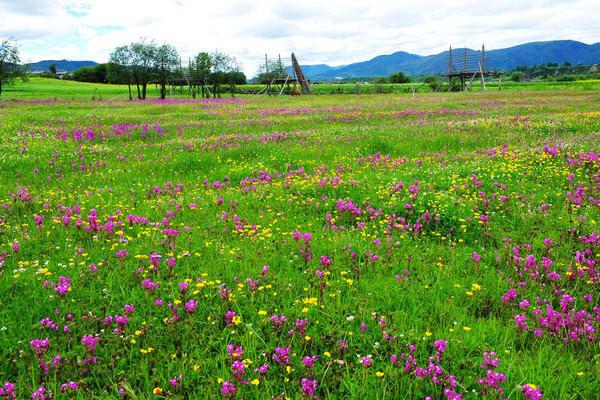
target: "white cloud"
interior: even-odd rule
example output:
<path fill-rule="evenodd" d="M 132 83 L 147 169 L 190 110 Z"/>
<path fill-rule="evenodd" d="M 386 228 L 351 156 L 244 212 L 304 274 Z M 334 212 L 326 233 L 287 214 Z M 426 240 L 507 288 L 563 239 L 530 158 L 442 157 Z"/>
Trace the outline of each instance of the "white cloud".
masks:
<path fill-rule="evenodd" d="M 303 63 L 328 63 L 336 65 L 365 60 L 377 55 L 402 50 L 419 54 L 429 54 L 444 51 L 449 45 L 478 47 L 484 42 L 488 49 L 505 47 L 529 41 L 559 39 L 574 39 L 590 43 L 600 40 L 600 13 L 595 12 L 598 0 L 549 0 L 482 2 L 475 0 L 448 2 L 441 0 L 403 1 L 393 0 L 346 1 L 286 0 L 226 0 L 216 1 L 172 0 L 0 0 L 0 37 L 12 36 L 20 42 L 24 60 L 56 58 L 107 60 L 111 50 L 117 46 L 144 37 L 174 44 L 184 60 L 201 50 L 218 49 L 236 56 L 247 73 L 253 74 L 266 53 L 287 56 L 294 50 Z"/>

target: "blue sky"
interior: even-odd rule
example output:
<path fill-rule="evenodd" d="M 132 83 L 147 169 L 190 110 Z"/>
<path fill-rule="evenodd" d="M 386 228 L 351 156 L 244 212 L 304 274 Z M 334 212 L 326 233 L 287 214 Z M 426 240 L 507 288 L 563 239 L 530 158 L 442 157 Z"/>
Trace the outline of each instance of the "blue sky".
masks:
<path fill-rule="evenodd" d="M 204 1 L 198 0 L 0 0 L 0 38 L 12 37 L 20 43 L 23 60 L 63 59 L 106 61 L 112 49 L 143 37 L 175 45 L 184 60 L 200 51 L 220 50 L 235 56 L 247 73 L 253 74 L 266 52 L 274 56 L 295 51 L 301 62 L 306 64 L 327 63 L 333 65 L 345 64 L 400 50 L 421 54 L 436 53 L 447 49 L 449 45 L 478 47 L 484 42 L 488 49 L 501 48 L 529 41 L 571 39 L 592 43 L 600 41 L 600 17 L 597 0 L 550 1 L 546 0 L 482 2 L 473 0 L 448 2 L 439 0 L 408 1 L 390 0 L 349 1 L 331 0 L 257 0 L 253 1 L 239 0 Z"/>

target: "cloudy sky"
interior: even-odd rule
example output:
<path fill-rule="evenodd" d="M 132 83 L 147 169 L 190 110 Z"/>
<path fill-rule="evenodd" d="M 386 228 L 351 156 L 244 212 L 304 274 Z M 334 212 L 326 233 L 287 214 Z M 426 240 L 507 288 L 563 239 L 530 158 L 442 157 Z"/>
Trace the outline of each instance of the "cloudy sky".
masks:
<path fill-rule="evenodd" d="M 273 56 L 295 52 L 303 64 L 327 63 L 331 65 L 345 64 L 400 50 L 424 55 L 441 52 L 451 44 L 457 47 L 478 47 L 484 42 L 488 49 L 502 48 L 529 41 L 571 39 L 591 43 L 600 42 L 600 14 L 597 0 L 516 0 L 483 2 L 478 0 L 456 1 L 434 0 L 293 0 L 63 0 L 0 0 L 0 38 L 12 37 L 19 42 L 23 61 L 38 61 L 44 59 L 61 59 L 106 61 L 112 49 L 143 37 L 175 45 L 184 59 L 202 50 L 220 50 L 235 56 L 245 72 L 253 74 L 266 51 Z"/>

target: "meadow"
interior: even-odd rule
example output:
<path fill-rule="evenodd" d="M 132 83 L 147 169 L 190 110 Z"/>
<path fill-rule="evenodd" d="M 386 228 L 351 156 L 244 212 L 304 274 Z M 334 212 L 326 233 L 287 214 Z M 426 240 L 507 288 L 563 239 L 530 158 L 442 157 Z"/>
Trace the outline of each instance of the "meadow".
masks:
<path fill-rule="evenodd" d="M 122 87 L 35 80 L 7 89 L 0 102 L 0 399 L 24 398 L 47 399 L 355 398 L 360 399 L 595 399 L 600 394 L 600 294 L 598 289 L 600 249 L 600 91 L 578 89 L 488 92 L 280 97 L 250 96 L 204 100 L 178 97 L 165 100 L 127 101 Z"/>

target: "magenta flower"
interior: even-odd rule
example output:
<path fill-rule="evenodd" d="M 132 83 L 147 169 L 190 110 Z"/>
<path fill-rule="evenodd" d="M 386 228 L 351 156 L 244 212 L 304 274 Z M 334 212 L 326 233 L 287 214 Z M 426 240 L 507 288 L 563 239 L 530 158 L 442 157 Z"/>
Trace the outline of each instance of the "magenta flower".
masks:
<path fill-rule="evenodd" d="M 14 383 L 10 382 L 4 382 L 4 383 L 0 388 L 0 398 L 5 399 L 16 399 L 16 392 L 15 390 L 16 386 Z"/>
<path fill-rule="evenodd" d="M 81 343 L 84 344 L 88 353 L 93 354 L 95 353 L 95 348 L 97 344 L 100 340 L 100 339 L 101 338 L 90 335 L 84 335 L 81 340 Z"/>
<path fill-rule="evenodd" d="M 282 366 L 289 365 L 291 359 L 290 357 L 291 349 L 288 347 L 284 348 L 280 347 L 277 347 L 273 355 L 273 358 L 278 364 Z"/>
<path fill-rule="evenodd" d="M 523 385 L 521 388 L 523 394 L 526 400 L 541 400 L 543 399 L 543 395 L 538 387 L 535 387 L 537 386 L 530 384 L 526 384 L 528 385 Z"/>
<path fill-rule="evenodd" d="M 50 399 L 52 395 L 48 392 L 44 386 L 40 386 L 31 396 L 32 399 L 45 400 Z"/>
<path fill-rule="evenodd" d="M 237 391 L 237 390 L 235 386 L 232 382 L 228 381 L 224 381 L 221 388 L 221 393 L 225 398 L 229 399 L 233 397 Z"/>
<path fill-rule="evenodd" d="M 373 356 L 369 355 L 361 358 L 360 363 L 366 368 L 370 368 L 372 365 L 372 357 Z"/>
<path fill-rule="evenodd" d="M 72 381 L 65 383 L 60 386 L 60 390 L 62 393 L 71 392 L 77 392 L 75 391 L 79 390 L 79 386 L 76 382 Z"/>
<path fill-rule="evenodd" d="M 191 299 L 185 303 L 185 309 L 188 314 L 193 314 L 196 310 L 198 306 L 198 301 L 193 299 Z"/>
<path fill-rule="evenodd" d="M 304 366 L 308 369 L 314 368 L 313 367 L 317 359 L 317 358 L 316 354 L 315 356 L 305 356 L 301 361 Z"/>
<path fill-rule="evenodd" d="M 317 381 L 315 380 L 311 380 L 307 378 L 302 378 L 301 382 L 302 392 L 305 397 L 312 398 L 316 398 L 315 394 L 317 387 Z"/>

